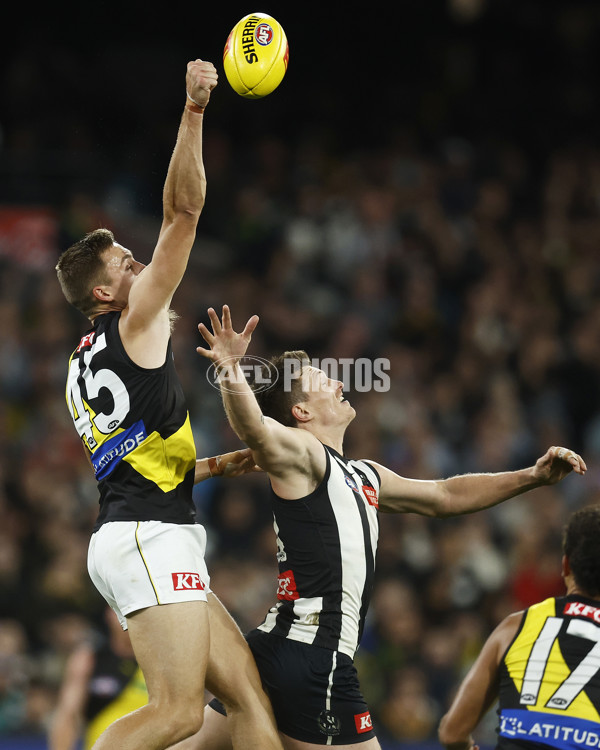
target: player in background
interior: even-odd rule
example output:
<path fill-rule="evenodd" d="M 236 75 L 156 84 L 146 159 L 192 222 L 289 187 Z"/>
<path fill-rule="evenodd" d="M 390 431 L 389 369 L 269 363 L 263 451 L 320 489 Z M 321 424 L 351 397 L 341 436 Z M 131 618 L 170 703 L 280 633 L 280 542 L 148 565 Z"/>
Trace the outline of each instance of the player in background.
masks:
<path fill-rule="evenodd" d="M 469 750 L 477 747 L 471 734 L 490 707 L 498 700 L 499 729 L 497 750 L 531 750 L 544 747 L 565 750 L 600 746 L 600 505 L 585 507 L 571 514 L 563 536 L 562 574 L 567 595 L 548 599 L 505 618 L 489 637 L 476 661 L 462 683 L 449 710 L 440 723 L 439 741 L 450 750 Z"/>
<path fill-rule="evenodd" d="M 127 631 L 123 630 L 117 617 L 111 608 L 107 607 L 105 615 L 107 634 L 105 638 L 83 643 L 72 652 L 67 662 L 57 703 L 48 733 L 48 750 L 74 750 L 78 745 L 79 738 L 83 736 L 83 750 L 89 750 L 101 732 L 116 719 L 147 704 L 148 696 L 145 681 L 135 659 Z"/>
<path fill-rule="evenodd" d="M 268 473 L 277 540 L 279 569 L 277 603 L 268 613 L 263 623 L 246 635 L 272 703 L 285 750 L 307 750 L 324 746 L 380 748 L 353 662 L 365 622 L 374 576 L 380 513 L 415 513 L 437 517 L 453 516 L 490 507 L 536 487 L 556 483 L 573 471 L 583 475 L 587 469 L 581 457 L 566 448 L 552 447 L 530 468 L 494 474 L 470 474 L 437 481 L 406 479 L 374 461 L 350 459 L 344 456 L 343 443 L 346 430 L 356 412 L 343 395 L 343 383 L 329 379 L 322 370 L 312 367 L 305 352 L 289 352 L 272 361 L 279 375 L 272 386 L 254 394 L 238 362 L 245 354 L 258 319 L 253 315 L 240 335 L 233 330 L 229 308 L 224 305 L 221 320 L 212 308 L 208 311 L 213 333 L 202 323 L 198 328 L 211 349 L 197 349 L 217 367 L 225 411 L 236 434 L 252 451 L 255 462 Z M 179 750 L 229 750 L 231 745 L 223 708 L 213 701 L 201 732 L 177 746 Z"/>
<path fill-rule="evenodd" d="M 184 396 L 174 365 L 171 344 L 171 300 L 185 272 L 205 198 L 206 182 L 202 151 L 203 112 L 218 81 L 213 63 L 196 59 L 187 64 L 186 101 L 163 189 L 163 221 L 150 264 L 145 267 L 105 229 L 95 230 L 61 254 L 57 267 L 58 278 L 67 300 L 91 320 L 94 327 L 83 336 L 69 363 L 66 393 L 68 407 L 96 474 L 100 496 L 100 510 L 89 544 L 88 567 L 92 580 L 129 632 L 136 659 L 142 670 L 148 689 L 148 704 L 111 724 L 95 743 L 94 750 L 160 750 L 198 731 L 202 723 L 205 686 L 227 704 L 234 747 L 245 750 L 281 748 L 270 706 L 249 649 L 236 624 L 212 592 L 204 558 L 207 532 L 196 522 L 192 491 L 197 468 L 194 441 Z M 207 461 L 208 474 L 219 471 L 216 459 Z"/>

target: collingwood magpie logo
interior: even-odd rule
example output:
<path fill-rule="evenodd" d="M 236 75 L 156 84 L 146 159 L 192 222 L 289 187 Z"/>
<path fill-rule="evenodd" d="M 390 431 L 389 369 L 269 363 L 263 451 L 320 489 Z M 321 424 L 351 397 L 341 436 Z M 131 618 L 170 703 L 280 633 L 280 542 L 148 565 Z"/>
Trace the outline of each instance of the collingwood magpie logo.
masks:
<path fill-rule="evenodd" d="M 338 717 L 329 710 L 323 710 L 319 715 L 318 720 L 318 724 L 320 732 L 329 736 L 334 736 L 340 734 L 341 730 L 341 723 Z"/>

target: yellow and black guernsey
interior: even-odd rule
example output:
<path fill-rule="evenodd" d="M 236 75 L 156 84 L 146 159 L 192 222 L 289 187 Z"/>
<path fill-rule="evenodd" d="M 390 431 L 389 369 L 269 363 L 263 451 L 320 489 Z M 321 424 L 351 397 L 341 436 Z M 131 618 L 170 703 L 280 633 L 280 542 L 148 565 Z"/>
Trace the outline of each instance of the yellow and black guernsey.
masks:
<path fill-rule="evenodd" d="M 540 747 L 567 750 L 590 748 L 600 748 L 600 601 L 575 595 L 548 599 L 527 609 L 519 630 L 506 652 L 500 666 L 499 685 L 499 749 Z"/>
<path fill-rule="evenodd" d="M 175 369 L 170 340 L 164 364 L 154 369 L 141 368 L 131 360 L 123 347 L 118 328 L 120 312 L 111 312 L 98 317 L 92 330 L 85 334 L 70 359 L 66 391 L 66 400 L 76 428 L 91 457 L 100 493 L 100 510 L 94 530 L 109 521 L 157 521 L 182 524 L 195 523 L 195 510 L 192 497 L 196 452 L 190 421 L 182 388 Z"/>

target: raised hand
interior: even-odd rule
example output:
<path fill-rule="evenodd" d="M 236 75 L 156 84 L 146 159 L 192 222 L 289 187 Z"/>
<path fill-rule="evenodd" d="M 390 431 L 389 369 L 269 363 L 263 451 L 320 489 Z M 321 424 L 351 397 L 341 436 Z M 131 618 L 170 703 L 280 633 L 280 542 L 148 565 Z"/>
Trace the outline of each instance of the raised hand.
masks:
<path fill-rule="evenodd" d="M 200 108 L 204 108 L 208 103 L 211 92 L 216 86 L 218 81 L 218 75 L 215 66 L 210 62 L 197 59 L 188 63 L 186 77 L 186 89 L 189 99 Z"/>
<path fill-rule="evenodd" d="M 208 329 L 206 325 L 201 322 L 197 328 L 211 349 L 197 347 L 197 352 L 212 361 L 218 369 L 222 367 L 231 367 L 239 361 L 245 354 L 251 339 L 252 334 L 258 323 L 259 319 L 257 315 L 252 316 L 247 322 L 242 332 L 238 333 L 233 330 L 230 309 L 226 304 L 222 309 L 222 321 L 212 307 L 207 310 L 211 322 L 212 334 Z"/>

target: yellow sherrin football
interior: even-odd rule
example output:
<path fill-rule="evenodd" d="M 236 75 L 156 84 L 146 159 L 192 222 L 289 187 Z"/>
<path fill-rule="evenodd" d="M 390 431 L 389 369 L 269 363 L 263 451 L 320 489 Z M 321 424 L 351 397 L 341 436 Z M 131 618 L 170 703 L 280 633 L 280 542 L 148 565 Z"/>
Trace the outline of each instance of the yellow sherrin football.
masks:
<path fill-rule="evenodd" d="M 229 35 L 225 46 L 223 59 L 225 73 L 229 83 L 235 92 L 244 97 L 252 99 L 261 98 L 273 92 L 280 84 L 286 72 L 289 58 L 289 48 L 286 34 L 277 20 L 266 14 L 257 12 L 245 16 L 234 26 Z"/>

